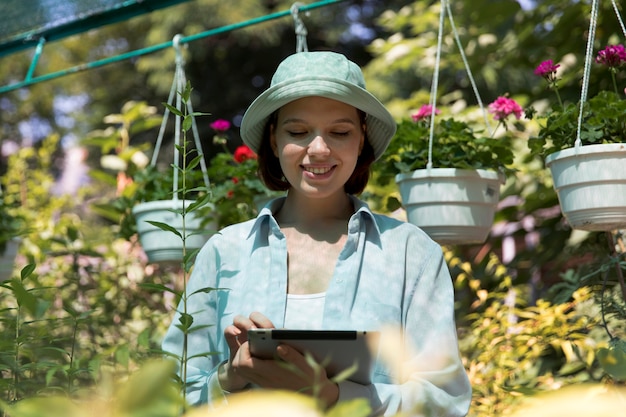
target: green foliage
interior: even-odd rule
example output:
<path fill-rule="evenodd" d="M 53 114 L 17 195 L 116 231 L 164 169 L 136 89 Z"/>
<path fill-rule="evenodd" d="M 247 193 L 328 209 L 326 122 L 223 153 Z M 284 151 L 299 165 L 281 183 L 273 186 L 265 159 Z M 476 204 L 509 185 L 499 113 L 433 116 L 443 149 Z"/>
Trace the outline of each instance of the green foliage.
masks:
<path fill-rule="evenodd" d="M 509 172 L 508 166 L 513 163 L 513 153 L 511 139 L 508 135 L 500 138 L 484 137 L 481 131 L 474 130 L 468 123 L 450 118 L 441 120 L 436 123 L 433 141 L 432 156 L 433 168 L 484 169 Z M 394 178 L 396 174 L 426 168 L 429 161 L 429 122 L 403 119 L 398 125 L 397 132 L 381 160 L 376 165 L 380 175 L 378 179 L 384 184 Z"/>
<path fill-rule="evenodd" d="M 24 226 L 23 218 L 17 213 L 18 207 L 16 203 L 9 203 L 5 195 L 0 192 L 0 254 L 4 253 L 8 241 L 18 236 L 23 232 Z"/>
<path fill-rule="evenodd" d="M 256 156 L 243 158 L 238 161 L 228 149 L 224 148 L 224 152 L 219 152 L 210 161 L 209 173 L 212 179 L 212 193 L 217 214 L 217 220 L 220 228 L 232 224 L 248 220 L 256 216 L 258 212 L 269 199 L 282 195 L 282 193 L 272 192 L 267 189 L 258 176 L 258 163 Z"/>
<path fill-rule="evenodd" d="M 118 225 L 117 235 L 130 241 L 137 233 L 135 218 L 132 209 L 136 204 L 149 201 L 168 200 L 174 198 L 174 174 L 177 174 L 177 196 L 186 199 L 196 199 L 202 202 L 189 208 L 203 209 L 205 213 L 210 212 L 210 206 L 205 206 L 210 196 L 204 182 L 204 177 L 198 166 L 202 157 L 197 150 L 190 147 L 186 140 L 177 150 L 182 153 L 183 166 L 175 167 L 169 165 L 166 172 L 156 164 L 148 164 L 148 159 L 144 152 L 151 148 L 146 144 L 130 143 L 136 134 L 148 131 L 162 122 L 155 109 L 143 102 L 129 101 L 122 106 L 121 113 L 106 116 L 105 121 L 111 125 L 108 129 L 92 131 L 82 143 L 87 146 L 96 146 L 103 155 L 101 162 L 104 169 L 91 171 L 92 177 L 107 184 L 116 185 L 117 196 L 106 195 L 93 205 L 94 212 Z M 184 133 L 191 128 L 192 118 L 204 113 L 185 114 L 171 105 L 164 103 L 167 108 L 175 115 L 183 118 Z M 190 86 L 188 91 L 181 92 L 187 100 L 191 92 Z M 206 224 L 211 221 L 211 216 L 205 214 Z"/>
<path fill-rule="evenodd" d="M 594 342 L 589 335 L 589 330 L 598 324 L 597 320 L 580 313 L 576 307 L 590 299 L 590 291 L 579 291 L 571 303 L 557 305 L 541 300 L 534 306 L 524 306 L 521 295 L 525 289 L 512 287 L 505 281 L 498 291 L 490 293 L 480 302 L 481 311 L 467 316 L 472 322 L 460 343 L 474 392 L 473 415 L 478 416 L 500 415 L 513 406 L 520 396 L 551 389 L 554 384 L 568 384 L 600 379 L 602 372 L 595 364 Z"/>
<path fill-rule="evenodd" d="M 57 137 L 52 137 L 35 148 L 25 148 L 10 158 L 8 170 L 3 179 L 8 195 L 23 189 L 20 209 L 29 226 L 22 238 L 18 267 L 22 269 L 22 275 L 0 285 L 0 397 L 9 401 L 59 393 L 77 398 L 96 383 L 100 383 L 105 374 L 115 378 L 126 376 L 140 363 L 157 352 L 170 315 L 169 302 L 163 295 L 144 290 L 140 284 L 145 281 L 169 286 L 178 281 L 177 272 L 146 266 L 140 248 L 128 242 L 113 238 L 106 225 L 97 222 L 97 218 L 85 212 L 78 216 L 77 208 L 84 207 L 98 190 L 89 188 L 71 198 L 55 195 L 51 190 L 54 184 L 50 171 Z"/>
<path fill-rule="evenodd" d="M 601 91 L 585 103 L 580 138 L 583 145 L 609 143 L 621 143 L 626 142 L 626 120 L 624 116 L 626 112 L 626 101 L 613 92 L 609 91 Z M 528 139 L 528 145 L 532 155 L 544 156 L 574 146 L 577 132 L 580 104 L 569 103 L 561 110 L 554 110 L 548 113 L 539 132 L 537 137 Z"/>

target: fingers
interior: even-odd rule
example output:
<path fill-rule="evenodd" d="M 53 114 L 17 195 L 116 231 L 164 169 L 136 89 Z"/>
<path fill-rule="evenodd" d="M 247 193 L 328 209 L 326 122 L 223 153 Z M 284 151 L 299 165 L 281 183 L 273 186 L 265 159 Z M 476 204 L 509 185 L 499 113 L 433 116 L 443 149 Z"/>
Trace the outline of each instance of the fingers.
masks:
<path fill-rule="evenodd" d="M 240 346 L 242 342 L 239 338 L 242 332 L 241 330 L 234 325 L 231 325 L 225 328 L 224 333 L 225 339 L 229 347 L 231 353 L 230 357 L 232 358 Z"/>
<path fill-rule="evenodd" d="M 250 320 L 259 328 L 275 328 L 275 327 L 271 320 L 266 317 L 266 316 L 259 312 L 252 312 L 249 317 Z"/>

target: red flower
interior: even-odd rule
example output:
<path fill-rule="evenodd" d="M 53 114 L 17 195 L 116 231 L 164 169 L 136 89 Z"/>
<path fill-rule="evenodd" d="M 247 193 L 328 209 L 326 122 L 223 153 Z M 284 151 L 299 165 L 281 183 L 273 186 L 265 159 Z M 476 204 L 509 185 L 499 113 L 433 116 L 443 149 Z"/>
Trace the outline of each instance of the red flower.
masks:
<path fill-rule="evenodd" d="M 241 163 L 249 159 L 257 159 L 257 155 L 247 146 L 245 145 L 241 145 L 235 150 L 234 155 L 234 159 L 237 163 Z"/>
<path fill-rule="evenodd" d="M 517 119 L 521 118 L 523 110 L 521 106 L 514 100 L 504 96 L 500 96 L 493 102 L 489 106 L 489 111 L 494 115 L 494 120 L 503 120 L 512 113 Z"/>
<path fill-rule="evenodd" d="M 210 124 L 211 128 L 218 132 L 223 132 L 227 131 L 230 127 L 231 125 L 229 121 L 223 119 L 219 119 Z"/>

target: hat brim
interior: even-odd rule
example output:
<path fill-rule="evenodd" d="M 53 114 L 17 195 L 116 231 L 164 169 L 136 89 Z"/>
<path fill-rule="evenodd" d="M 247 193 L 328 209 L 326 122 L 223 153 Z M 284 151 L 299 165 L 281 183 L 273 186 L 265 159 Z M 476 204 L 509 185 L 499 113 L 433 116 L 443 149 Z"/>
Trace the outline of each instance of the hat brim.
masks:
<path fill-rule="evenodd" d="M 329 77 L 308 77 L 298 80 L 294 79 L 272 86 L 255 99 L 244 115 L 241 125 L 241 137 L 245 144 L 258 154 L 263 136 L 263 131 L 270 115 L 283 106 L 295 100 L 306 97 L 318 96 L 336 100 L 352 106 L 366 113 L 367 136 L 375 154 L 375 159 L 381 158 L 396 130 L 396 122 L 379 100 L 366 90 L 348 82 Z"/>

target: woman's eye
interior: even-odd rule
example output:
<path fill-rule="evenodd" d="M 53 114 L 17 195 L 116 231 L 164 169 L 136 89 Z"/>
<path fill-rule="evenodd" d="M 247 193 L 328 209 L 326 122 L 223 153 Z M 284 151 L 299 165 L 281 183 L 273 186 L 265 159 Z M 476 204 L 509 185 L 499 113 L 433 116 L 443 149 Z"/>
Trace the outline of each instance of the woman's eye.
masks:
<path fill-rule="evenodd" d="M 348 136 L 350 133 L 350 131 L 334 131 L 336 132 L 331 132 L 333 135 L 343 137 Z"/>
<path fill-rule="evenodd" d="M 299 137 L 303 136 L 307 134 L 307 131 L 298 131 L 292 130 L 286 132 L 291 136 L 295 137 Z"/>

